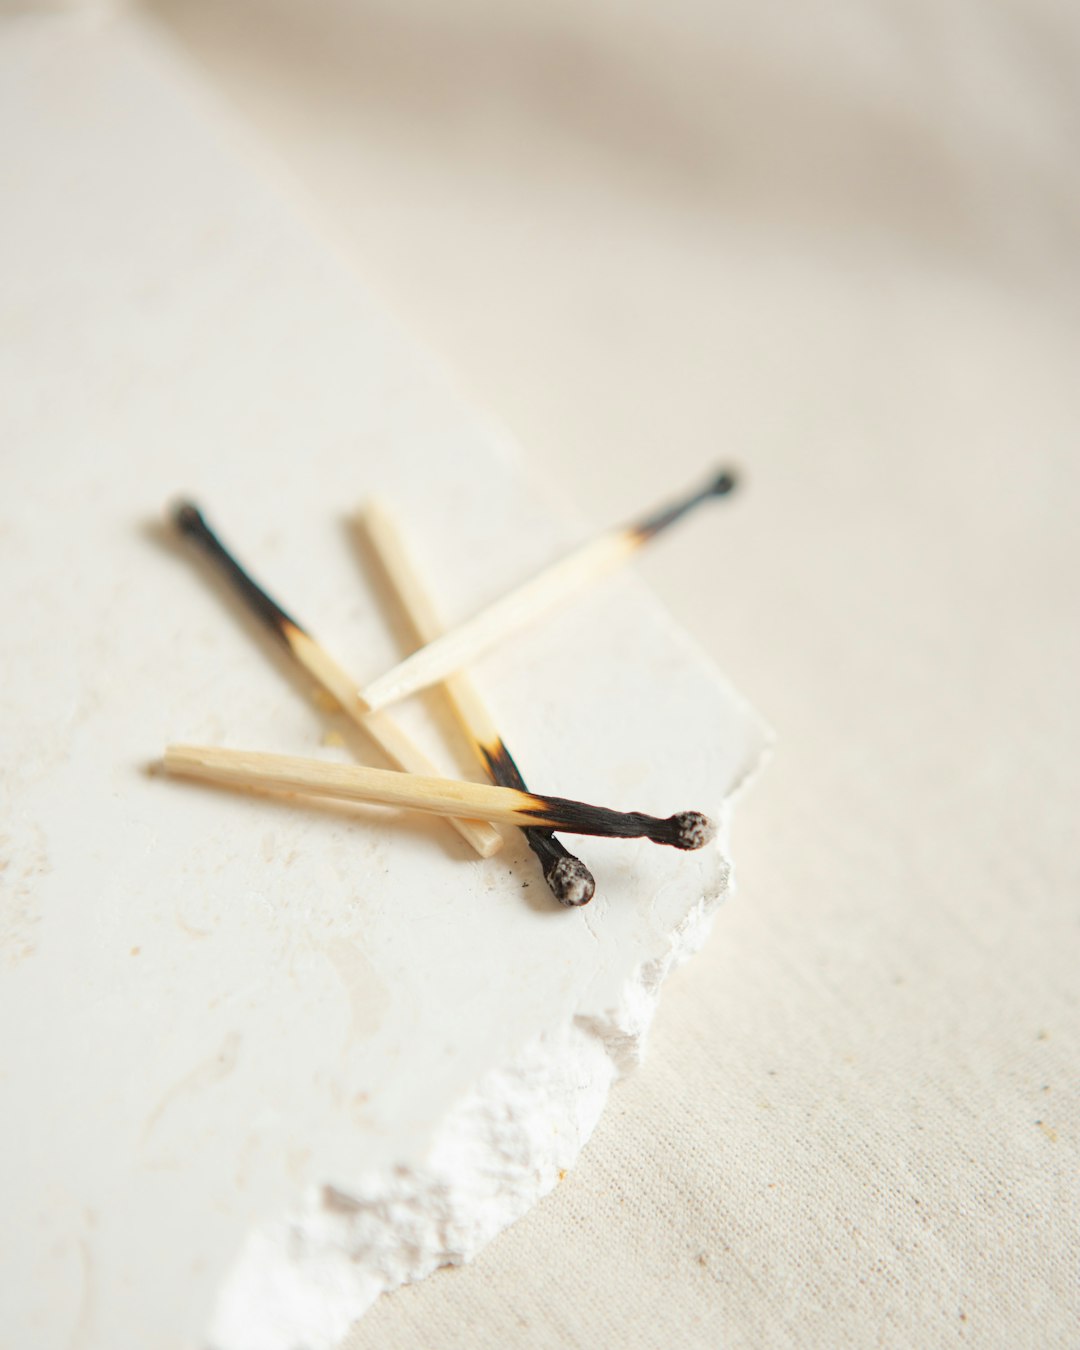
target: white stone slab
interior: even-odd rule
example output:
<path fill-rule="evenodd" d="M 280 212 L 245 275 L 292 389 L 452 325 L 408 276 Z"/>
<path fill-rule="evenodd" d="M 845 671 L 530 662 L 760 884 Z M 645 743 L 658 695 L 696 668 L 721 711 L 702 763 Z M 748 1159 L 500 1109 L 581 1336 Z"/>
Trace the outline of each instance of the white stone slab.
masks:
<path fill-rule="evenodd" d="M 208 576 L 160 538 L 151 523 L 176 491 L 195 493 L 257 575 L 365 680 L 400 655 L 393 630 L 345 526 L 345 514 L 370 491 L 394 502 L 449 617 L 462 616 L 585 534 L 561 519 L 558 483 L 537 483 L 379 315 L 311 225 L 249 166 L 246 149 L 154 33 L 128 18 L 94 30 L 69 20 L 20 18 L 0 25 L 0 124 L 19 132 L 0 138 L 0 563 L 5 601 L 0 916 L 0 1347 L 323 1347 L 385 1288 L 471 1254 L 557 1182 L 591 1132 L 615 1076 L 635 1061 L 663 976 L 700 941 L 729 877 L 722 846 L 689 856 L 641 843 L 581 842 L 599 891 L 587 910 L 556 909 L 521 838 L 482 863 L 441 822 L 248 798 L 153 778 L 144 767 L 170 739 L 348 757 L 321 744 L 330 721 Z M 762 753 L 761 725 L 636 582 L 617 578 L 478 668 L 511 748 L 535 788 L 663 813 L 689 805 L 721 812 Z M 449 741 L 436 699 L 401 711 L 447 773 L 475 772 Z M 717 570 L 731 569 L 718 529 Z M 605 524 L 602 501 L 582 513 Z"/>

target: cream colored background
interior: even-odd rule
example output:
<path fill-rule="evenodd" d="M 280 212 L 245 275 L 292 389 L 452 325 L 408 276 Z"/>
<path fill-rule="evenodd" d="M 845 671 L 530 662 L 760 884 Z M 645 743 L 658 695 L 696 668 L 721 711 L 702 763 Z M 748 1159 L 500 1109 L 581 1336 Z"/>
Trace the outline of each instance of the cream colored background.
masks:
<path fill-rule="evenodd" d="M 735 822 L 741 888 L 705 953 L 666 990 L 646 1067 L 619 1089 L 579 1167 L 549 1199 L 469 1266 L 381 1300 L 346 1347 L 645 1346 L 1080 1346 L 1078 1012 L 1080 713 L 1078 387 L 1080 20 L 1074 5 L 1046 0 L 895 0 L 819 6 L 572 3 L 540 5 L 159 0 L 158 11 L 241 112 L 262 129 L 368 281 L 598 523 L 617 519 L 719 456 L 747 467 L 747 494 L 728 514 L 695 520 L 641 566 L 672 609 L 778 729 L 778 752 Z M 741 563 L 736 574 L 714 575 L 709 532 L 723 529 Z"/>

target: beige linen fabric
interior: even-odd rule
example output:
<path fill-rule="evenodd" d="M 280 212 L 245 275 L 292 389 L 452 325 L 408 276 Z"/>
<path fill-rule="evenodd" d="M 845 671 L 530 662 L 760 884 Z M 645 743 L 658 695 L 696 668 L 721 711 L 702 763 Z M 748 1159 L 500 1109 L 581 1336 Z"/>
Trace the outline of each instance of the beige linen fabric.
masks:
<path fill-rule="evenodd" d="M 446 359 L 596 524 L 614 520 L 729 454 L 748 469 L 744 498 L 656 547 L 640 567 L 668 604 L 778 729 L 776 757 L 744 801 L 734 833 L 741 888 L 705 951 L 667 986 L 645 1066 L 618 1089 L 577 1170 L 474 1263 L 383 1299 L 348 1337 L 343 1350 L 427 1347 L 1079 1346 L 1080 896 L 1080 574 L 1078 390 L 1080 19 L 1069 3 L 881 0 L 869 4 L 689 6 L 507 5 L 160 3 L 158 11 L 306 184 L 374 289 Z"/>

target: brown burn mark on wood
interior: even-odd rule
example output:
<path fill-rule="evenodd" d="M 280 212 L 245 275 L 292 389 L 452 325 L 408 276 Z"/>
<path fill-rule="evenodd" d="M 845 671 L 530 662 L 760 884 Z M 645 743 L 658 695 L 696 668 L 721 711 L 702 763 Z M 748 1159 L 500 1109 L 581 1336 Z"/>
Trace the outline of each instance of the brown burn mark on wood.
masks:
<path fill-rule="evenodd" d="M 595 894 L 595 881 L 589 869 L 556 838 L 550 829 L 528 826 L 523 829 L 526 840 L 540 863 L 545 880 L 557 901 L 566 907 L 578 907 L 589 902 Z M 490 778 L 495 784 L 527 792 L 527 784 L 502 738 L 479 746 Z"/>
<path fill-rule="evenodd" d="M 502 739 L 498 738 L 494 742 L 482 743 L 479 747 L 490 778 L 497 785 L 514 788 L 523 791 L 528 791 L 524 778 Z"/>

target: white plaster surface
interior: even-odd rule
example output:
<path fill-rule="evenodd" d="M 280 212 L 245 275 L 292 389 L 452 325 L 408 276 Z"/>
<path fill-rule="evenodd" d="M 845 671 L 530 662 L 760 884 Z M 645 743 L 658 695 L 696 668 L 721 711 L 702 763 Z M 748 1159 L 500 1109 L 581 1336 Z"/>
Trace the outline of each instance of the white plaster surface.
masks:
<path fill-rule="evenodd" d="M 587 910 L 558 911 L 519 837 L 482 863 L 442 823 L 244 797 L 153 778 L 145 767 L 169 739 L 342 756 L 371 751 L 324 712 L 214 582 L 154 526 L 168 497 L 190 492 L 271 590 L 363 679 L 385 669 L 399 649 L 344 517 L 370 491 L 395 504 L 449 618 L 470 611 L 586 533 L 560 516 L 558 484 L 535 482 L 372 307 L 339 259 L 249 162 L 248 150 L 154 34 L 131 19 L 93 27 L 62 19 L 14 18 L 0 27 L 0 124 L 20 131 L 0 140 L 3 365 L 0 378 L 0 560 L 5 598 L 0 924 L 0 1347 L 190 1347 L 209 1337 L 222 1350 L 330 1345 L 383 1288 L 470 1256 L 569 1169 L 601 1112 L 611 1080 L 635 1060 L 666 970 L 699 943 L 729 880 L 723 846 L 687 856 L 642 843 L 581 842 L 599 892 Z M 512 749 L 535 788 L 665 813 L 688 805 L 721 812 L 763 750 L 761 725 L 639 585 L 620 577 L 478 668 Z M 432 698 L 401 711 L 447 772 L 469 771 Z M 318 750 L 329 726 L 347 744 Z M 602 499 L 582 513 L 603 523 Z"/>
<path fill-rule="evenodd" d="M 371 286 L 446 358 L 482 405 L 492 407 L 569 495 L 611 494 L 617 518 L 649 496 L 659 446 L 673 472 L 691 477 L 706 445 L 736 449 L 749 486 L 723 523 L 738 582 L 718 587 L 714 526 L 701 518 L 637 565 L 674 613 L 781 730 L 779 753 L 735 817 L 740 892 L 712 942 L 665 989 L 645 1065 L 619 1088 L 573 1174 L 475 1260 L 379 1299 L 340 1350 L 669 1350 L 824 1350 L 875 1345 L 897 1350 L 1075 1350 L 1080 1343 L 1080 1087 L 1079 925 L 1080 677 L 1080 423 L 1080 7 L 1068 0 L 821 0 L 816 5 L 575 0 L 153 0 L 194 54 L 321 202 Z"/>

